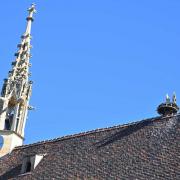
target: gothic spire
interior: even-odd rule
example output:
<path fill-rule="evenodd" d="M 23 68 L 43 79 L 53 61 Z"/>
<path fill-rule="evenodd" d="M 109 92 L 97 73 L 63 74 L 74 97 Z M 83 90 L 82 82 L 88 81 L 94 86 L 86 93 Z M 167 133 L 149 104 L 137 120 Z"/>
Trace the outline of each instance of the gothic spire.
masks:
<path fill-rule="evenodd" d="M 30 51 L 31 47 L 30 40 L 31 42 L 31 27 L 33 19 L 33 14 L 36 12 L 34 3 L 32 6 L 28 9 L 29 13 L 29 16 L 25 19 L 27 19 L 27 24 L 25 32 L 21 37 L 21 42 L 22 43 L 18 44 L 18 50 L 15 54 L 15 61 L 12 62 L 12 66 L 13 66 L 11 71 L 9 71 L 8 78 L 6 79 L 5 80 L 1 94 L 4 97 L 6 97 L 10 95 L 14 90 L 15 86 L 24 84 L 24 82 L 28 82 L 29 77 L 30 73 L 29 72 L 29 67 L 32 65 L 28 62 L 31 57 Z M 20 91 L 22 90 L 22 86 L 21 89 L 19 86 L 18 90 Z M 18 93 L 21 94 L 21 92 Z"/>
<path fill-rule="evenodd" d="M 0 137 L 1 133 L 6 139 L 7 137 L 7 142 L 12 142 L 4 148 L 7 149 L 3 151 L 8 151 L 9 148 L 13 149 L 13 146 L 21 145 L 23 141 L 24 134 L 24 130 L 27 117 L 27 113 L 29 108 L 29 101 L 31 94 L 32 85 L 32 81 L 29 81 L 29 75 L 30 77 L 29 68 L 31 65 L 29 61 L 31 57 L 30 51 L 31 47 L 30 40 L 31 42 L 31 27 L 33 20 L 33 16 L 36 11 L 33 3 L 28 10 L 29 14 L 27 18 L 27 24 L 25 32 L 21 37 L 21 41 L 18 45 L 18 49 L 15 55 L 15 59 L 12 63 L 12 70 L 8 74 L 8 78 L 4 80 L 3 88 L 2 88 L 0 100 Z M 17 134 L 21 140 L 17 140 L 17 137 L 13 136 L 13 133 Z M 2 134 L 6 134 L 9 133 L 9 136 L 4 135 Z M 2 153 L 3 154 L 0 150 L 0 157 Z"/>

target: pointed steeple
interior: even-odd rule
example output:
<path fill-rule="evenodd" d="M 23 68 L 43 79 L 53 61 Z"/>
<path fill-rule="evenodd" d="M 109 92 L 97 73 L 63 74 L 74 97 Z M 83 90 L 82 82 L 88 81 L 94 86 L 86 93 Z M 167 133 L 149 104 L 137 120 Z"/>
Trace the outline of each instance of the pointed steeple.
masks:
<path fill-rule="evenodd" d="M 31 27 L 33 19 L 33 14 L 36 12 L 34 3 L 28 10 L 29 12 L 29 16 L 25 19 L 27 19 L 27 24 L 25 32 L 21 37 L 22 39 L 20 44 L 18 44 L 18 50 L 15 54 L 15 61 L 12 62 L 12 69 L 13 70 L 9 71 L 8 78 L 4 80 L 4 84 L 2 89 L 1 94 L 4 97 L 8 97 L 12 92 L 17 84 L 21 84 L 22 86 L 22 82 L 26 81 L 27 82 L 30 74 L 29 71 L 29 67 L 32 65 L 28 62 L 31 57 L 30 51 L 31 47 L 32 47 L 30 43 L 31 39 Z M 20 90 L 18 87 L 18 91 Z"/>
<path fill-rule="evenodd" d="M 15 146 L 22 145 L 24 136 L 24 131 L 27 115 L 31 93 L 32 85 L 32 81 L 29 81 L 30 71 L 29 73 L 29 68 L 31 65 L 29 61 L 31 57 L 30 51 L 31 47 L 30 40 L 31 42 L 31 27 L 33 20 L 33 14 L 36 12 L 34 3 L 28 10 L 29 14 L 27 18 L 27 24 L 25 32 L 21 37 L 21 41 L 18 45 L 18 50 L 15 54 L 15 59 L 12 63 L 12 70 L 8 74 L 8 78 L 4 80 L 3 88 L 2 88 L 0 100 L 0 136 L 3 136 L 4 140 L 4 145 L 5 149 L 4 150 L 0 148 L 0 156 L 6 153 L 14 148 Z M 10 143 L 8 146 L 6 142 Z M 8 141 L 7 138 L 11 138 Z M 16 134 L 16 138 L 14 134 Z"/>

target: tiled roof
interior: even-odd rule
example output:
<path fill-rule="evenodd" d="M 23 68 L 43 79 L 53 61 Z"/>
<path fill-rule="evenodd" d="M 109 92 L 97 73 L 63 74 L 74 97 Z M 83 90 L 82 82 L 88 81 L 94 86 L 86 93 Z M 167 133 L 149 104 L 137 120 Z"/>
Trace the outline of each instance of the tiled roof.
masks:
<path fill-rule="evenodd" d="M 153 179 L 155 180 L 160 179 L 164 180 L 165 179 L 180 180 L 180 115 L 175 116 L 154 118 L 141 121 L 134 123 L 96 130 L 46 141 L 36 143 L 15 148 L 11 153 L 1 158 L 0 159 L 0 179 L 4 180 L 12 178 L 13 179 L 45 179 L 49 180 L 54 179 L 97 179 L 101 180 L 108 179 L 126 179 L 130 180 Z M 20 172 L 24 156 L 31 155 L 34 154 L 47 154 L 33 171 L 29 173 L 21 175 Z"/>

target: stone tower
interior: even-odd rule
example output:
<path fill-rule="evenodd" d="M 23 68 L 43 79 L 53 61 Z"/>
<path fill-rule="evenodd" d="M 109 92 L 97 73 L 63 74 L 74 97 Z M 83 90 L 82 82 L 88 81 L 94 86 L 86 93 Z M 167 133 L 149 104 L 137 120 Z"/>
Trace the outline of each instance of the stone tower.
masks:
<path fill-rule="evenodd" d="M 32 81 L 29 81 L 29 75 L 30 77 L 29 68 L 31 65 L 29 61 L 31 57 L 30 51 L 31 47 L 30 43 L 31 39 L 31 25 L 33 21 L 33 15 L 35 12 L 35 5 L 33 4 L 28 10 L 30 15 L 27 18 L 27 25 L 25 33 L 21 37 L 21 41 L 18 45 L 18 50 L 15 54 L 15 59 L 12 63 L 12 70 L 8 74 L 8 78 L 4 79 L 4 83 L 2 88 L 0 100 L 0 157 L 1 157 L 8 153 L 12 151 L 14 147 L 19 146 L 23 144 L 24 136 L 24 131 L 27 117 L 27 113 L 30 108 L 29 103 L 31 93 L 32 85 Z"/>

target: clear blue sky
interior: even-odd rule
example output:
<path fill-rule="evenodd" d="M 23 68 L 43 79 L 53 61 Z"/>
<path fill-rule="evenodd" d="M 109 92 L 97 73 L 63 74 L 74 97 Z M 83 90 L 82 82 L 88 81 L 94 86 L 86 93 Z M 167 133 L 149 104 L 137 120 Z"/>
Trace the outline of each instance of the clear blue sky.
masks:
<path fill-rule="evenodd" d="M 176 90 L 178 101 L 180 98 L 180 83 L 179 79 L 180 71 L 180 0 L 151 0 L 147 1 L 141 0 L 75 0 L 60 0 L 48 1 L 36 0 L 38 14 L 37 12 L 33 25 L 32 32 L 33 39 L 32 42 L 33 47 L 32 51 L 33 57 L 31 61 L 33 65 L 31 69 L 34 83 L 31 104 L 37 108 L 29 113 L 29 118 L 26 125 L 25 135 L 26 139 L 25 143 L 30 143 L 42 140 L 54 138 L 69 134 L 126 123 L 151 117 L 157 117 L 156 108 L 164 99 L 166 93 L 172 94 Z M 26 0 L 7 0 L 1 2 L 1 6 L 0 15 L 1 19 L 0 38 L 0 79 L 1 85 L 10 68 L 10 63 L 14 58 L 13 54 L 17 50 L 16 45 L 19 43 L 21 34 L 24 32 L 26 23 L 27 9 L 32 1 Z"/>

